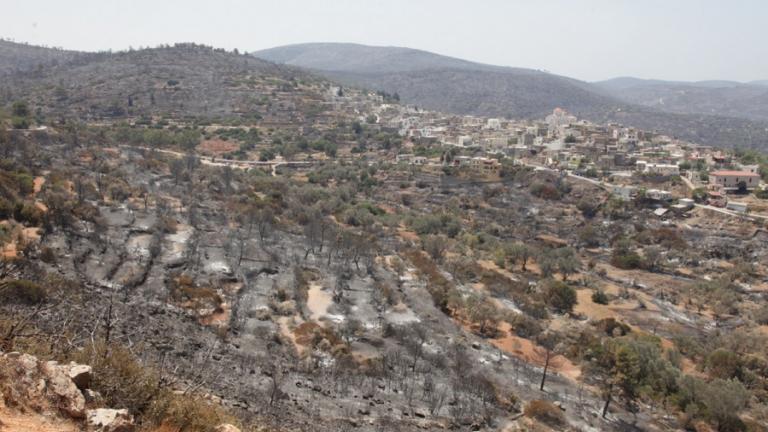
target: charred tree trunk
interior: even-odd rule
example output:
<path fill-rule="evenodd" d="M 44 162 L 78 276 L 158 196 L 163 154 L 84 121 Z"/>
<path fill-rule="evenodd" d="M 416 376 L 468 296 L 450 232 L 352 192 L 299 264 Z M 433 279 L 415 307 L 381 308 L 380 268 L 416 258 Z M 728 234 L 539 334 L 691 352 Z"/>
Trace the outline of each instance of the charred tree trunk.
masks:
<path fill-rule="evenodd" d="M 602 418 L 606 418 L 611 400 L 611 395 L 613 384 L 614 383 L 610 383 L 608 388 L 606 392 L 606 397 L 604 405 L 602 412 Z"/>
<path fill-rule="evenodd" d="M 551 354 L 551 350 L 547 349 L 546 351 L 545 362 L 543 373 L 540 385 L 540 391 L 544 391 L 544 387 L 547 375 Z"/>

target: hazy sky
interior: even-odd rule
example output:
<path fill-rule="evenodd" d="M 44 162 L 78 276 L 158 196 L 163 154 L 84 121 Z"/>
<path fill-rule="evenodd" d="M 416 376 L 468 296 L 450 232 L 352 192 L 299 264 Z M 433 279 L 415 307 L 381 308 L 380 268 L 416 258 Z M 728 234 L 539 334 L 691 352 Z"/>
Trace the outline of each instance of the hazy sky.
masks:
<path fill-rule="evenodd" d="M 82 50 L 122 49 L 186 41 L 250 51 L 286 44 L 306 42 L 350 42 L 411 47 L 487 63 L 540 69 L 585 80 L 597 80 L 620 76 L 682 80 L 730 79 L 744 81 L 768 78 L 768 0 L 335 0 L 249 0 L 120 0 L 1 0 L 0 37 L 33 43 Z"/>

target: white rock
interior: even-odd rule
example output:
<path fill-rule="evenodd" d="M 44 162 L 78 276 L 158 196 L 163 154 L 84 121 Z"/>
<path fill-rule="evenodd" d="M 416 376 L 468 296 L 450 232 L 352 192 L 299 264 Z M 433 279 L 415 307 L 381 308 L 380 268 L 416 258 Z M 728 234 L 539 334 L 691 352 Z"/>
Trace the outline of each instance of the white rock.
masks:
<path fill-rule="evenodd" d="M 74 363 L 70 363 L 68 367 L 68 375 L 70 378 L 80 390 L 84 390 L 89 388 L 92 378 L 92 367 L 87 365 L 82 365 Z"/>
<path fill-rule="evenodd" d="M 230 424 L 222 424 L 218 426 L 217 426 L 215 430 L 215 432 L 240 432 L 242 431 L 238 428 Z"/>
<path fill-rule="evenodd" d="M 54 362 L 47 362 L 43 364 L 42 371 L 47 379 L 47 390 L 55 396 L 59 401 L 59 405 L 64 412 L 74 418 L 85 418 L 85 400 L 83 395 L 63 369 Z"/>
<path fill-rule="evenodd" d="M 94 432 L 132 432 L 135 427 L 133 418 L 126 409 L 114 410 L 116 409 L 96 409 L 87 411 L 87 422 L 88 430 Z"/>
<path fill-rule="evenodd" d="M 26 376 L 36 373 L 38 369 L 38 362 L 37 358 L 28 354 L 21 354 L 17 357 L 15 357 L 17 363 L 24 368 Z"/>
<path fill-rule="evenodd" d="M 87 389 L 83 391 L 83 393 L 87 403 L 93 402 L 97 402 L 101 400 L 102 398 L 100 393 L 91 389 Z"/>

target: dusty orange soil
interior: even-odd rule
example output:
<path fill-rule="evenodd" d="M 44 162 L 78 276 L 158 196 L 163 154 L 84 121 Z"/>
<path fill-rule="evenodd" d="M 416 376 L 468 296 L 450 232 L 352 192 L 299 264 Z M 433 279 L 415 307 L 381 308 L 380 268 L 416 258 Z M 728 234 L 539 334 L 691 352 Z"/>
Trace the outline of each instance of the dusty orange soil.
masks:
<path fill-rule="evenodd" d="M 223 327 L 229 324 L 231 317 L 231 307 L 228 302 L 224 302 L 219 305 L 220 309 L 209 315 L 202 317 L 200 321 L 204 325 L 208 325 L 216 327 Z M 223 286 L 224 293 L 228 296 L 234 296 L 239 292 L 243 285 L 242 283 L 228 283 Z"/>
<path fill-rule="evenodd" d="M 300 325 L 307 324 L 297 315 L 293 316 L 282 316 L 277 319 L 277 322 L 279 326 L 281 335 L 290 341 L 293 345 L 298 355 L 300 356 L 305 352 L 307 348 L 304 344 L 304 340 L 300 341 L 298 333 Z"/>
<path fill-rule="evenodd" d="M 706 375 L 696 369 L 696 365 L 693 361 L 686 357 L 681 357 L 680 367 L 681 371 L 687 374 L 696 376 L 706 378 Z M 675 347 L 674 343 L 670 340 L 666 338 L 660 338 L 662 348 L 666 350 L 674 349 Z"/>
<path fill-rule="evenodd" d="M 32 196 L 35 197 L 41 192 L 42 188 L 46 181 L 46 178 L 43 176 L 39 176 L 34 179 L 34 184 Z M 38 209 L 46 213 L 48 210 L 47 206 L 39 200 L 35 200 L 35 205 Z"/>
<path fill-rule="evenodd" d="M 326 315 L 329 307 L 332 305 L 333 301 L 329 292 L 322 289 L 322 285 L 314 283 L 312 283 L 308 290 L 307 307 L 310 311 L 311 319 L 321 326 L 325 326 L 325 323 L 321 321 Z"/>
<path fill-rule="evenodd" d="M 504 322 L 500 324 L 500 330 L 506 335 L 499 338 L 490 340 L 492 344 L 506 353 L 521 359 L 528 363 L 543 367 L 545 362 L 545 358 L 546 352 L 544 348 L 527 339 L 515 335 L 509 323 Z M 581 369 L 565 357 L 561 355 L 555 355 L 550 360 L 549 369 L 572 380 L 577 381 L 581 375 Z"/>
<path fill-rule="evenodd" d="M 578 302 L 574 309 L 575 312 L 582 314 L 594 320 L 600 320 L 608 318 L 613 318 L 621 321 L 637 332 L 646 333 L 643 329 L 629 323 L 622 319 L 623 314 L 622 312 L 636 309 L 638 306 L 638 301 L 626 301 L 619 304 L 605 305 L 598 304 L 593 302 L 591 297 L 593 292 L 591 289 L 582 289 L 577 291 L 577 298 Z M 697 371 L 694 363 L 689 358 L 683 357 L 681 360 L 681 370 L 685 373 L 701 376 L 701 372 Z M 630 290 L 630 292 L 642 300 L 646 305 L 647 311 L 654 312 L 659 312 L 658 308 L 650 302 L 650 296 L 636 290 Z M 610 283 L 606 283 L 604 287 L 605 292 L 616 295 L 619 291 L 619 287 Z M 674 343 L 668 339 L 660 337 L 662 348 L 666 350 L 674 348 Z"/>
<path fill-rule="evenodd" d="M 201 153 L 208 155 L 214 156 L 218 156 L 238 150 L 241 147 L 237 143 L 230 141 L 225 141 L 217 139 L 211 140 L 206 140 L 202 142 L 198 145 L 197 150 Z"/>
<path fill-rule="evenodd" d="M 645 310 L 651 312 L 660 312 L 659 308 L 652 302 L 652 297 L 643 292 L 633 289 L 628 289 L 629 293 L 635 296 L 639 300 L 623 300 L 607 305 L 598 304 L 592 301 L 592 296 L 593 290 L 589 289 L 581 289 L 577 291 L 577 303 L 574 307 L 574 311 L 584 315 L 593 320 L 601 320 L 607 318 L 613 318 L 620 319 L 624 312 L 638 309 L 640 305 L 640 300 L 645 306 Z M 607 294 L 618 295 L 620 291 L 620 287 L 610 282 L 602 283 L 602 288 Z"/>
<path fill-rule="evenodd" d="M 46 180 L 44 176 L 37 176 L 39 177 L 35 177 L 34 182 L 33 194 L 37 194 L 41 191 L 44 184 Z"/>
<path fill-rule="evenodd" d="M 766 282 L 758 284 L 752 286 L 752 291 L 768 292 L 768 283 L 764 283 Z"/>
<path fill-rule="evenodd" d="M 402 226 L 397 229 L 398 236 L 399 235 L 402 239 L 406 240 L 413 241 L 419 241 L 419 235 L 414 232 L 406 229 L 406 228 Z"/>
<path fill-rule="evenodd" d="M 593 302 L 591 297 L 593 292 L 591 289 L 582 289 L 577 291 L 577 303 L 574 307 L 574 312 L 578 314 L 582 314 L 593 320 L 600 320 L 608 318 L 619 318 L 619 315 L 607 305 L 598 304 Z"/>
<path fill-rule="evenodd" d="M 38 241 L 40 237 L 40 228 L 34 227 L 26 228 L 19 225 L 15 225 L 9 242 L 2 246 L 2 250 L 0 251 L 0 255 L 4 259 L 13 259 L 17 257 L 19 252 L 19 237 L 21 237 L 22 242 L 25 244 L 31 242 Z M 4 220 L 6 221 L 0 221 L 0 224 L 7 225 L 11 225 L 10 221 Z"/>
<path fill-rule="evenodd" d="M 0 407 L 0 431 L 5 432 L 76 432 L 84 430 L 71 421 L 57 418 L 51 418 L 38 414 L 29 412 L 25 413 L 20 413 Z"/>
<path fill-rule="evenodd" d="M 689 284 L 666 274 L 653 273 L 641 270 L 623 270 L 606 263 L 599 263 L 596 267 L 597 270 L 605 270 L 607 275 L 613 278 L 627 280 L 634 280 L 649 287 L 668 289 L 677 291 L 685 287 Z"/>
<path fill-rule="evenodd" d="M 3 259 L 10 260 L 15 259 L 18 255 L 18 253 L 15 242 L 11 242 L 4 245 L 2 251 L 1 255 Z"/>
<path fill-rule="evenodd" d="M 211 326 L 217 327 L 221 327 L 225 326 L 229 323 L 230 319 L 230 306 L 226 303 L 222 303 L 220 306 L 220 310 L 213 313 L 205 316 L 200 319 L 201 324 Z"/>
<path fill-rule="evenodd" d="M 397 212 L 394 208 L 388 205 L 384 204 L 378 204 L 378 207 L 385 211 L 388 214 L 396 214 Z"/>

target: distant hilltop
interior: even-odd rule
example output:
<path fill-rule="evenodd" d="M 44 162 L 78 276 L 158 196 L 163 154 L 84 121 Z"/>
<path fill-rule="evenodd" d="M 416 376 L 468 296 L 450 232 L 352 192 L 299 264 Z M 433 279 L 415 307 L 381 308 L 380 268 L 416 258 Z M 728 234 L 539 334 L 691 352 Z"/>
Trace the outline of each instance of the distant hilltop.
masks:
<path fill-rule="evenodd" d="M 403 102 L 438 111 L 461 114 L 527 119 L 541 118 L 551 113 L 554 107 L 562 107 L 579 117 L 602 123 L 617 122 L 645 129 L 662 131 L 670 135 L 706 144 L 729 147 L 768 147 L 768 81 L 758 81 L 746 84 L 721 81 L 682 83 L 624 78 L 595 83 L 590 83 L 537 70 L 497 66 L 477 63 L 410 48 L 370 46 L 344 43 L 310 43 L 284 46 L 253 52 L 254 56 L 273 62 L 310 69 L 340 83 L 399 94 Z M 685 92 L 680 92 L 679 86 L 685 86 Z"/>

